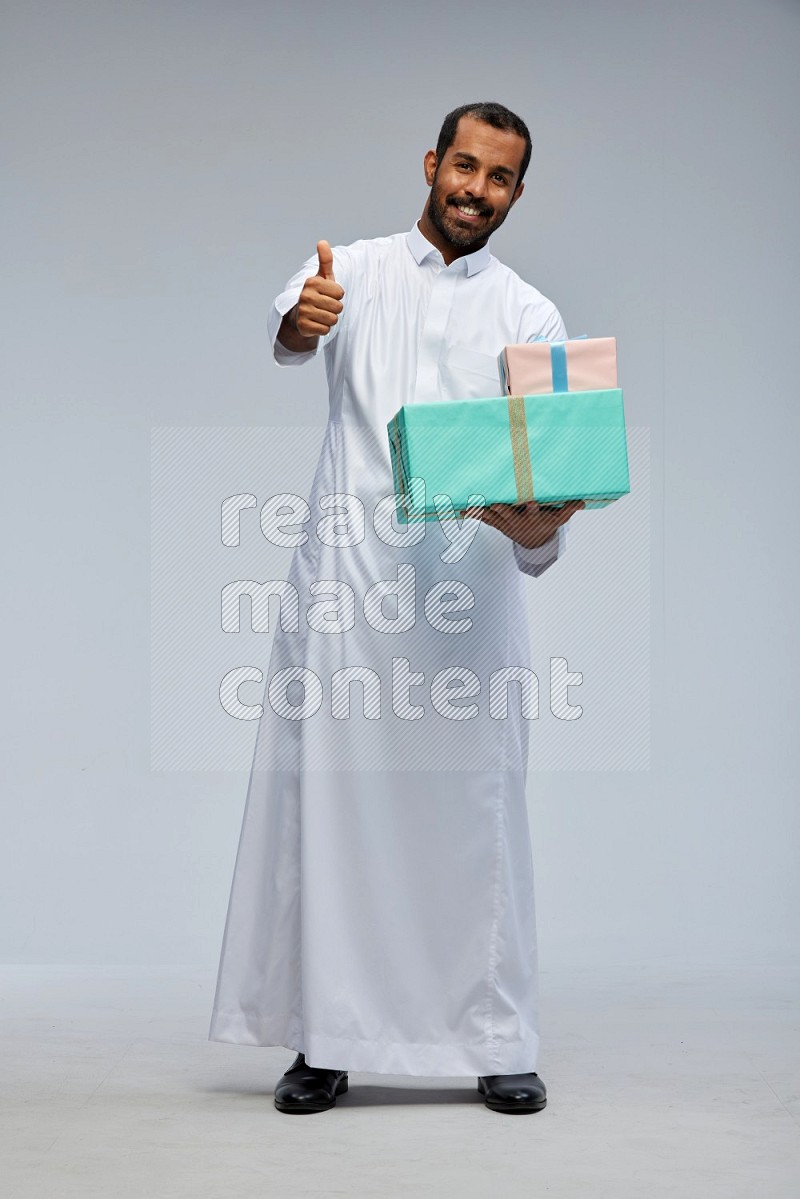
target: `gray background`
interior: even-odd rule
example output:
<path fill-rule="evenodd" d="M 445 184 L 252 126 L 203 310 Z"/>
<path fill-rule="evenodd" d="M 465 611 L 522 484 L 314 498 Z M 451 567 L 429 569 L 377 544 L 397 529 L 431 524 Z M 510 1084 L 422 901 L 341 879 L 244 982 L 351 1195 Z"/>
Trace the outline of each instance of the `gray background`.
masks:
<path fill-rule="evenodd" d="M 793 707 L 796 648 L 795 492 L 790 475 L 797 453 L 797 131 L 800 10 L 777 0 L 688 3 L 430 4 L 32 3 L 4 5 L 5 259 L 3 480 L 5 495 L 4 805 L 2 958 L 10 962 L 216 965 L 248 774 L 150 770 L 150 437 L 152 427 L 305 424 L 318 443 L 326 405 L 321 361 L 290 375 L 271 366 L 264 325 L 270 300 L 322 236 L 335 244 L 410 228 L 425 200 L 422 160 L 447 110 L 467 101 L 496 98 L 521 113 L 532 129 L 535 150 L 524 193 L 491 249 L 558 304 L 570 330 L 617 335 L 629 422 L 649 431 L 651 454 L 651 754 L 649 771 L 534 772 L 530 788 L 542 964 L 758 961 L 784 956 L 796 937 L 796 742 Z M 561 567 L 528 585 L 533 635 L 539 603 L 576 622 L 602 565 L 602 512 L 574 519 L 568 591 Z"/>

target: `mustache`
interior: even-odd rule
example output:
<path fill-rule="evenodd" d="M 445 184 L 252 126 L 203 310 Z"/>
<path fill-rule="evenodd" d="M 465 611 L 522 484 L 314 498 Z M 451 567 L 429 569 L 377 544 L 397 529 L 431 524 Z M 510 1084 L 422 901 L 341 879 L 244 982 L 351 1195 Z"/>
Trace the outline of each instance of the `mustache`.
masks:
<path fill-rule="evenodd" d="M 474 201 L 459 200 L 454 197 L 448 197 L 446 203 L 451 206 L 457 207 L 458 205 L 470 207 L 477 209 L 480 215 L 485 216 L 491 216 L 494 210 L 478 203 Z"/>

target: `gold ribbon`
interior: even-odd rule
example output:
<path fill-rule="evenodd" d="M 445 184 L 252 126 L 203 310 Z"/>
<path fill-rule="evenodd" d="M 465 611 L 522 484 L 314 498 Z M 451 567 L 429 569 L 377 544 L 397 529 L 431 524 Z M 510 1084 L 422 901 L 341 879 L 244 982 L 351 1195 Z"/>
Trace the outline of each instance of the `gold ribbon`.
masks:
<path fill-rule="evenodd" d="M 508 406 L 512 452 L 517 493 L 517 502 L 523 503 L 534 499 L 532 469 L 526 421 L 524 395 L 509 395 Z"/>

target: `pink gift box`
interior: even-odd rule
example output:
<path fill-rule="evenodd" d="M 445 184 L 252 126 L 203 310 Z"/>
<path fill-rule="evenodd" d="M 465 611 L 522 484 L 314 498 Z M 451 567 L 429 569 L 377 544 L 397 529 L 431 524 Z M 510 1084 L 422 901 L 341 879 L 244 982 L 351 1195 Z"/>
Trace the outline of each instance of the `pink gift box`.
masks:
<path fill-rule="evenodd" d="M 500 374 L 507 395 L 526 395 L 578 391 L 617 389 L 616 337 L 599 338 L 579 338 L 553 343 L 544 341 L 505 346 L 499 357 Z"/>

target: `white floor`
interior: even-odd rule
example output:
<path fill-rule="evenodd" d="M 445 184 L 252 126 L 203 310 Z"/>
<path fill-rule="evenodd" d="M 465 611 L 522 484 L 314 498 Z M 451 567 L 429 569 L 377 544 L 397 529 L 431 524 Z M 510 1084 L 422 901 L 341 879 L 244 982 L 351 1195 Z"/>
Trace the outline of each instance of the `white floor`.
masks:
<path fill-rule="evenodd" d="M 350 1074 L 350 1091 L 328 1112 L 304 1116 L 281 1115 L 273 1106 L 273 1086 L 295 1055 L 284 1048 L 250 1048 L 207 1042 L 215 970 L 149 970 L 19 966 L 0 967 L 3 1054 L 0 1189 L 10 1199 L 141 1197 L 148 1199 L 271 1196 L 413 1196 L 558 1197 L 562 1199 L 797 1199 L 800 1195 L 800 1021 L 796 975 L 760 968 L 651 970 L 619 965 L 599 971 L 541 973 L 543 1050 L 537 1068 L 548 1088 L 548 1105 L 542 1112 L 512 1117 L 486 1110 L 473 1080 Z"/>

